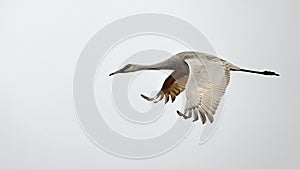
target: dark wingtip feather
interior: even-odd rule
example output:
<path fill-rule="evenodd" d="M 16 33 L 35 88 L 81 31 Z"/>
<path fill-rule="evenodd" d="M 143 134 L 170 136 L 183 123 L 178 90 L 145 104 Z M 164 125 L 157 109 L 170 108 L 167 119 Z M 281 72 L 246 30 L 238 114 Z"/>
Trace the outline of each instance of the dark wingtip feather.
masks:
<path fill-rule="evenodd" d="M 142 94 L 141 93 L 141 97 L 147 100 L 148 102 L 150 99 L 150 98 Z"/>
<path fill-rule="evenodd" d="M 178 110 L 177 109 L 177 113 L 179 116 L 183 116 L 183 114 Z"/>

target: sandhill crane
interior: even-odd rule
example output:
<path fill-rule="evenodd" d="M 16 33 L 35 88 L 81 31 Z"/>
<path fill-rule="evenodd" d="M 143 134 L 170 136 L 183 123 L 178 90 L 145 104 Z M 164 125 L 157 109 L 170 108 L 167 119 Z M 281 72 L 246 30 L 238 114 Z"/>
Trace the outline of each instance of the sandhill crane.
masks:
<path fill-rule="evenodd" d="M 149 101 L 153 101 L 156 103 L 164 98 L 165 98 L 165 105 L 171 97 L 172 103 L 178 95 L 185 90 L 186 94 L 186 100 L 184 114 L 177 110 L 177 114 L 185 119 L 189 118 L 193 116 L 193 122 L 198 120 L 200 115 L 203 125 L 206 121 L 207 117 L 212 124 L 214 119 L 213 117 L 221 99 L 225 92 L 227 86 L 228 86 L 230 78 L 230 71 L 239 71 L 259 74 L 264 75 L 271 75 L 280 76 L 277 73 L 269 71 L 258 71 L 243 69 L 211 54 L 195 52 L 181 52 L 159 63 L 151 65 L 146 65 L 128 64 L 123 68 L 109 75 L 110 76 L 119 73 L 123 73 L 134 72 L 142 70 L 173 70 L 173 71 L 164 82 L 160 91 L 155 96 L 151 98 L 141 94 L 143 98 Z"/>

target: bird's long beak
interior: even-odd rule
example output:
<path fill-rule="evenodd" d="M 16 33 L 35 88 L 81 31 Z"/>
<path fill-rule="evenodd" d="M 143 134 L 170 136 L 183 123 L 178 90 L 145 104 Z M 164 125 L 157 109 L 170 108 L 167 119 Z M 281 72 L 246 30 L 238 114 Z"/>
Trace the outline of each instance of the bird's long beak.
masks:
<path fill-rule="evenodd" d="M 109 76 L 110 76 L 114 75 L 118 73 L 122 73 L 124 71 L 121 69 L 119 70 L 109 74 Z"/>

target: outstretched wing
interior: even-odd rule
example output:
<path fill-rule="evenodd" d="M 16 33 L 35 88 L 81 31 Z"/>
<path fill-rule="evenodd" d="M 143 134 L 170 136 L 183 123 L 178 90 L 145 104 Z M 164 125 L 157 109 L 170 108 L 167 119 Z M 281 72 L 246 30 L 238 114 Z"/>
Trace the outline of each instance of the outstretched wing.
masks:
<path fill-rule="evenodd" d="M 151 98 L 146 96 L 142 94 L 141 96 L 145 99 L 149 101 L 154 101 L 155 104 L 164 98 L 165 98 L 165 104 L 169 101 L 170 97 L 173 103 L 176 98 L 176 96 L 178 96 L 185 88 L 188 78 L 189 70 L 188 65 L 184 62 L 182 66 L 181 66 L 176 70 L 172 72 L 164 82 L 162 87 L 160 91 L 153 97 Z"/>
<path fill-rule="evenodd" d="M 176 112 L 185 118 L 189 118 L 194 116 L 194 121 L 198 120 L 200 115 L 203 125 L 206 121 L 207 117 L 212 124 L 214 119 L 213 117 L 222 97 L 224 94 L 227 86 L 228 86 L 230 78 L 230 68 L 226 61 L 220 59 L 216 57 L 197 57 L 185 60 L 189 66 L 190 72 L 188 80 L 186 86 L 186 93 L 187 101 L 186 99 L 185 109 L 183 114 L 178 111 Z"/>

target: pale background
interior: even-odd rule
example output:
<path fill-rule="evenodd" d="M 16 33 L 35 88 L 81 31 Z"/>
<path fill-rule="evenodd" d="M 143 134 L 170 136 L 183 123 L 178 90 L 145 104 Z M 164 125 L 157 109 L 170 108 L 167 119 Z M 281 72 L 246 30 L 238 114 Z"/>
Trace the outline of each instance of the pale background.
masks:
<path fill-rule="evenodd" d="M 180 1 L 176 0 L 156 1 L 76 1 L 14 1 L 2 0 L 0 4 L 0 43 L 1 47 L 0 76 L 1 80 L 0 87 L 1 98 L 0 115 L 0 168 L 135 168 L 248 168 L 285 168 L 290 169 L 299 168 L 300 152 L 300 119 L 298 103 L 299 99 L 299 78 L 297 74 L 300 70 L 297 65 L 299 61 L 300 17 L 300 1 L 202 1 L 190 0 Z M 116 157 L 101 150 L 90 141 L 81 129 L 75 113 L 72 95 L 73 75 L 76 63 L 81 51 L 88 40 L 99 30 L 106 25 L 122 17 L 146 12 L 161 13 L 176 16 L 192 24 L 200 30 L 210 41 L 219 55 L 236 64 L 250 68 L 259 69 L 269 68 L 275 70 L 281 74 L 281 78 L 268 78 L 238 73 L 233 73 L 230 86 L 227 91 L 226 108 L 220 125 L 213 137 L 204 145 L 190 145 L 188 140 L 193 139 L 193 135 L 177 147 L 168 153 L 156 158 L 140 160 L 133 160 Z"/>

